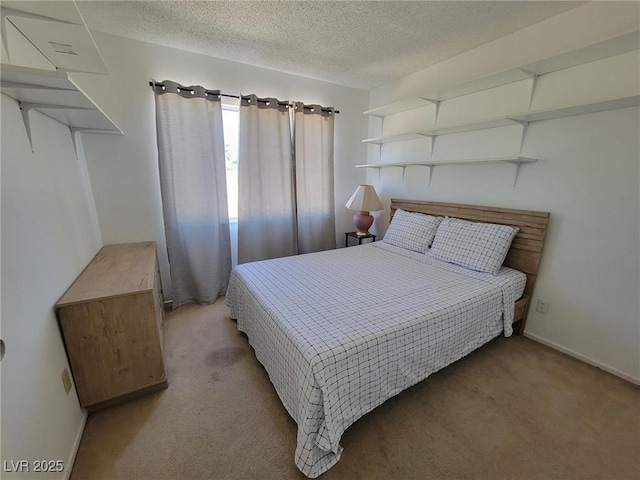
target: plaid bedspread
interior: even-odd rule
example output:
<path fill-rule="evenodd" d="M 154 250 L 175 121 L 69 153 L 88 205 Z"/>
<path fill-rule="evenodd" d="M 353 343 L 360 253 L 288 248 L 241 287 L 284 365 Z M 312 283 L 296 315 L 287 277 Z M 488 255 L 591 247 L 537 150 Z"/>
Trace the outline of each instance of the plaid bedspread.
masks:
<path fill-rule="evenodd" d="M 478 273 L 380 242 L 373 244 L 239 265 L 232 272 L 226 298 L 239 330 L 246 333 L 259 361 L 263 364 L 283 404 L 298 426 L 295 463 L 305 475 L 314 479 L 337 463 L 343 450 L 338 441 L 348 426 L 386 400 L 467 354 L 503 332 L 508 337 L 512 332 L 513 303 L 522 295 L 526 279 L 525 274 L 504 267 L 498 275 Z"/>

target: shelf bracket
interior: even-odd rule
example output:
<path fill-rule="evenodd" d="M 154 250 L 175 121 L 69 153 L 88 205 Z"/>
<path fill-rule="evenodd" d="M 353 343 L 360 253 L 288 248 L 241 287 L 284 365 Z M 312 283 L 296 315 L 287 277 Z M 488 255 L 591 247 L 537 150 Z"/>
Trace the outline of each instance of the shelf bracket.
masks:
<path fill-rule="evenodd" d="M 76 155 L 76 160 L 78 157 L 78 148 L 77 144 L 80 140 L 78 133 L 81 133 L 75 128 L 70 126 L 69 128 L 71 136 L 73 146 L 75 155 Z"/>
<path fill-rule="evenodd" d="M 522 150 L 527 132 L 528 131 L 528 127 L 530 122 L 510 118 L 509 120 L 510 120 L 522 126 L 521 136 L 520 149 L 519 153 L 522 153 Z"/>
<path fill-rule="evenodd" d="M 531 108 L 532 102 L 537 85 L 539 75 L 535 73 L 520 67 L 517 69 L 519 70 L 524 74 L 530 78 L 532 79 L 532 83 L 531 87 L 529 103 L 529 108 Z"/>
<path fill-rule="evenodd" d="M 78 144 L 82 141 L 80 136 L 79 134 L 87 130 L 82 128 L 72 127 L 70 125 L 69 129 L 71 133 L 71 136 L 74 150 L 76 157 L 76 159 L 79 159 Z"/>
<path fill-rule="evenodd" d="M 511 163 L 515 168 L 514 173 L 514 177 L 513 181 L 512 190 L 515 190 L 516 185 L 520 170 L 521 167 L 523 162 L 514 161 L 510 161 L 506 163 Z"/>
<path fill-rule="evenodd" d="M 4 7 L 2 10 L 0 27 L 1 31 L 1 35 L 2 43 L 4 47 L 7 58 L 7 63 L 11 63 L 7 31 L 7 27 L 6 22 L 8 21 L 6 17 L 10 14 Z"/>
<path fill-rule="evenodd" d="M 513 183 L 512 190 L 515 190 L 516 185 L 522 163 L 518 162 L 515 166 L 514 179 Z"/>
<path fill-rule="evenodd" d="M 402 169 L 402 181 L 404 182 L 405 177 L 406 165 L 401 167 Z"/>
<path fill-rule="evenodd" d="M 117 131 L 102 129 L 89 128 L 81 127 L 71 127 L 70 125 L 69 130 L 70 130 L 75 154 L 78 160 L 78 144 L 82 142 L 82 137 L 78 134 L 83 133 L 104 134 L 117 135 L 118 133 Z"/>
<path fill-rule="evenodd" d="M 371 146 L 377 147 L 378 154 L 377 157 L 377 162 L 380 163 L 382 158 L 382 143 L 374 143 L 372 142 L 367 144 Z"/>
<path fill-rule="evenodd" d="M 528 161 L 522 161 L 527 159 L 521 159 L 519 160 L 505 160 L 505 163 L 509 163 L 515 167 L 513 174 L 513 190 L 517 189 L 516 188 L 516 184 L 518 183 L 518 176 L 520 173 L 520 167 L 521 169 L 523 163 L 529 163 L 537 161 L 534 159 L 528 159 Z"/>
<path fill-rule="evenodd" d="M 34 150 L 32 140 L 29 112 L 33 107 L 30 107 L 29 104 L 19 102 L 19 108 L 20 108 L 23 121 L 30 146 L 32 153 L 34 153 Z"/>
<path fill-rule="evenodd" d="M 440 100 L 436 100 L 425 97 L 419 97 L 422 98 L 422 99 L 434 104 L 435 106 L 435 112 L 434 125 L 437 125 L 439 112 L 441 102 Z"/>
<path fill-rule="evenodd" d="M 432 177 L 433 179 L 433 174 L 435 169 L 435 165 L 427 165 L 428 169 L 428 187 L 431 187 Z"/>
<path fill-rule="evenodd" d="M 32 152 L 34 154 L 34 150 L 32 140 L 32 134 L 31 129 L 29 112 L 33 109 L 58 109 L 81 110 L 92 110 L 92 109 L 83 107 L 38 103 L 19 102 L 19 105 L 21 112 L 25 128 Z"/>
<path fill-rule="evenodd" d="M 431 145 L 430 158 L 433 158 L 433 156 L 436 140 L 437 136 L 435 135 L 420 134 L 423 136 L 431 139 Z"/>

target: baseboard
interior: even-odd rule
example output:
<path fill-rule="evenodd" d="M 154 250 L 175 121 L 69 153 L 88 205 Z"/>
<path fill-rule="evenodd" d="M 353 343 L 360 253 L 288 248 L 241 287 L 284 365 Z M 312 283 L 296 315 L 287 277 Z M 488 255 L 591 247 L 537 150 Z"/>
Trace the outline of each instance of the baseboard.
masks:
<path fill-rule="evenodd" d="M 565 347 L 531 333 L 525 331 L 524 336 L 549 347 L 559 351 L 584 362 L 594 366 L 614 375 L 619 377 L 636 385 L 640 385 L 640 378 L 636 378 L 630 375 L 605 364 L 601 363 Z"/>
<path fill-rule="evenodd" d="M 72 450 L 68 459 L 65 465 L 64 475 L 63 480 L 69 480 L 75 460 L 77 454 L 79 449 L 80 444 L 84 430 L 88 416 L 88 412 L 83 409 L 83 416 L 81 421 L 79 427 L 73 446 Z"/>

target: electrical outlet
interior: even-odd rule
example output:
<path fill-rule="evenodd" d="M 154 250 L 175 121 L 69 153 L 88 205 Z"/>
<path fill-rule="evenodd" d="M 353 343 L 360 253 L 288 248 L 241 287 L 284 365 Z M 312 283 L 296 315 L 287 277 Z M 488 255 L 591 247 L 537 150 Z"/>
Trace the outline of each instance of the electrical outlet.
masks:
<path fill-rule="evenodd" d="M 551 302 L 542 299 L 538 299 L 536 307 L 536 311 L 542 314 L 547 314 L 549 309 L 550 303 Z"/>
<path fill-rule="evenodd" d="M 62 380 L 65 390 L 66 394 L 69 394 L 70 391 L 72 386 L 72 383 L 70 375 L 68 368 L 65 367 L 61 375 Z"/>

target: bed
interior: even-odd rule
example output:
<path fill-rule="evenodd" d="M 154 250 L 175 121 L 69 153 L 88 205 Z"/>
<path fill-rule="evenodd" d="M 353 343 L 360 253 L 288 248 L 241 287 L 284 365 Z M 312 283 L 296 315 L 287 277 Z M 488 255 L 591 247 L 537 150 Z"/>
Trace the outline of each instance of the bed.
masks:
<path fill-rule="evenodd" d="M 267 372 L 285 408 L 298 425 L 295 463 L 302 473 L 311 478 L 319 476 L 338 462 L 342 452 L 339 439 L 350 425 L 388 399 L 459 359 L 501 334 L 508 336 L 524 328 L 528 299 L 535 284 L 549 213 L 445 203 L 392 199 L 391 212 L 415 213 L 518 227 L 502 266 L 496 274 L 478 271 L 445 261 L 429 252 L 423 253 L 382 241 L 354 247 L 239 265 L 232 272 L 226 299 L 239 330 L 245 333 L 259 360 Z"/>

